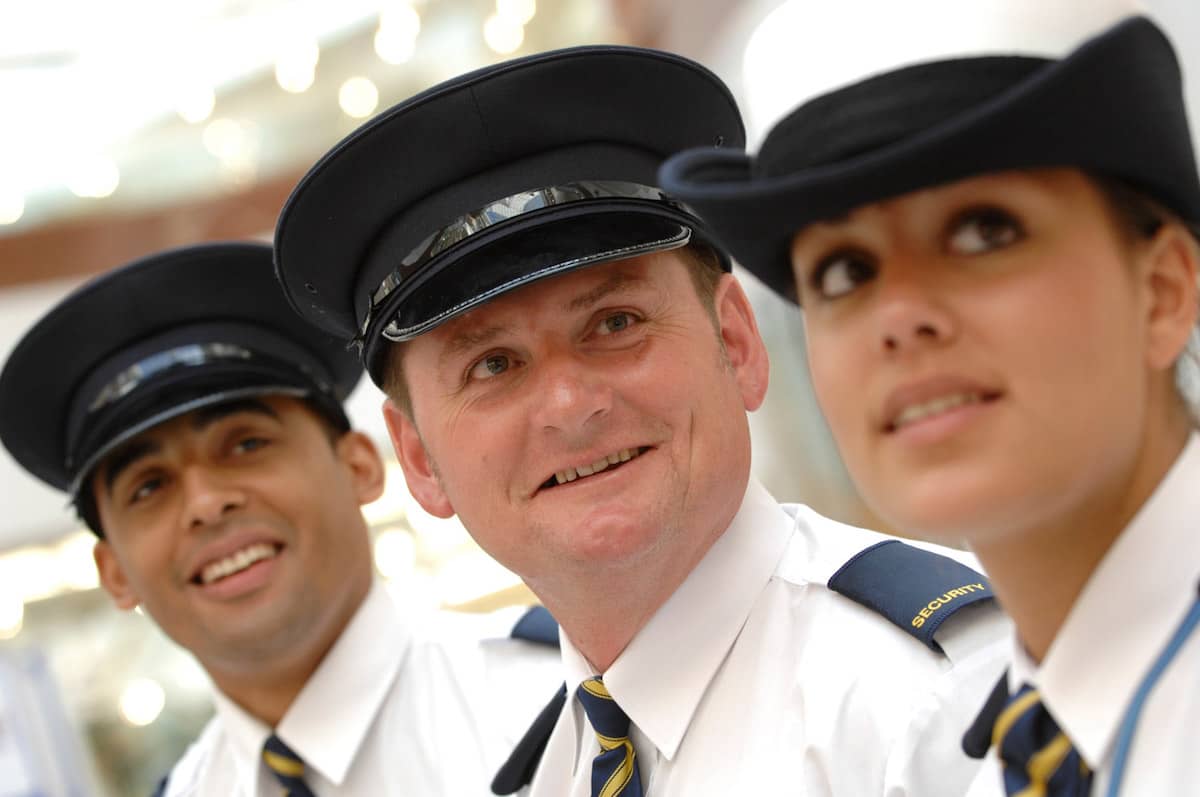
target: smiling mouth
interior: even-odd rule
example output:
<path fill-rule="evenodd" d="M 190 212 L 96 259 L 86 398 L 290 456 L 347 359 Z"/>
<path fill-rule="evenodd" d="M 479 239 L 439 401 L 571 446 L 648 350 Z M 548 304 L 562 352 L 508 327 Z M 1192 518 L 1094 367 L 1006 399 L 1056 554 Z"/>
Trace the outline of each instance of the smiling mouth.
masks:
<path fill-rule="evenodd" d="M 540 490 L 555 487 L 589 477 L 600 473 L 618 468 L 648 451 L 649 447 L 642 447 L 622 449 L 592 463 L 578 466 L 557 472 L 541 485 Z"/>
<path fill-rule="evenodd" d="M 273 558 L 279 554 L 281 547 L 266 543 L 257 543 L 248 546 L 230 555 L 205 565 L 192 579 L 193 585 L 206 586 L 243 571 L 247 569 L 258 562 Z"/>
<path fill-rule="evenodd" d="M 1000 394 L 995 392 L 975 392 L 970 391 L 943 395 L 928 401 L 912 404 L 906 407 L 890 422 L 884 428 L 885 433 L 892 433 L 917 422 L 950 412 L 964 406 L 989 403 L 999 398 Z"/>

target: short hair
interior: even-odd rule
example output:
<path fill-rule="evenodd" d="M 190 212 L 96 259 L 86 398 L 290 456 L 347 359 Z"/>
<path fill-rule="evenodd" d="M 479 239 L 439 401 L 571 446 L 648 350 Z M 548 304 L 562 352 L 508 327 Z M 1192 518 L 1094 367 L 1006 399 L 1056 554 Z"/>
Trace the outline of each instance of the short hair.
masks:
<path fill-rule="evenodd" d="M 714 298 L 720 279 L 727 271 L 723 268 L 722 261 L 716 250 L 703 243 L 691 243 L 680 249 L 672 250 L 679 254 L 688 267 L 694 290 L 716 327 L 717 319 Z M 388 347 L 383 364 L 383 392 L 411 419 L 412 415 L 411 392 L 403 372 L 402 361 L 403 343 L 392 343 Z"/>

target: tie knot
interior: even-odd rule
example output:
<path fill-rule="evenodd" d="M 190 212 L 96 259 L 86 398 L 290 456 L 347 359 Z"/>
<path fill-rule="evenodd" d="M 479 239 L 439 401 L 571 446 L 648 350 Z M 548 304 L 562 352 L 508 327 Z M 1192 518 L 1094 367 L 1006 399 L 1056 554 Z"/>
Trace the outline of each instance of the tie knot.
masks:
<path fill-rule="evenodd" d="M 597 677 L 583 681 L 577 691 L 577 695 L 592 726 L 599 736 L 620 740 L 628 737 L 630 720 L 613 699 L 601 679 Z M 605 744 L 603 738 L 600 743 Z"/>
<path fill-rule="evenodd" d="M 302 759 L 285 743 L 277 735 L 271 734 L 264 744 L 262 755 L 265 764 L 285 790 L 285 794 L 295 797 L 311 797 L 312 793 L 304 781 L 305 765 Z"/>
<path fill-rule="evenodd" d="M 1004 767 L 1006 788 L 1009 794 L 1026 793 L 1025 789 L 1034 789 L 1028 793 L 1071 796 L 1086 794 L 1090 783 L 1090 772 L 1070 740 L 1061 730 L 1042 702 L 1039 690 L 1024 684 L 1009 700 L 994 724 L 993 740 Z"/>

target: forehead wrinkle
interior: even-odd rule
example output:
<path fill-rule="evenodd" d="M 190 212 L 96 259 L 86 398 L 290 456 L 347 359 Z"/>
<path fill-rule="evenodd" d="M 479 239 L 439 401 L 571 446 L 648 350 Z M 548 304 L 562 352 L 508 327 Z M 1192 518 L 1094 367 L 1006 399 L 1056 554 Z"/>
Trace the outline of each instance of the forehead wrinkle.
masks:
<path fill-rule="evenodd" d="M 463 352 L 483 346 L 510 331 L 510 327 L 505 325 L 492 325 L 481 329 L 462 328 L 456 331 L 451 335 L 443 347 L 439 356 L 439 366 L 447 361 L 454 358 Z"/>
<path fill-rule="evenodd" d="M 564 312 L 571 312 L 586 309 L 598 303 L 608 296 L 620 292 L 629 290 L 647 282 L 646 278 L 640 275 L 628 273 L 623 271 L 612 271 L 602 283 L 571 299 L 563 307 Z"/>

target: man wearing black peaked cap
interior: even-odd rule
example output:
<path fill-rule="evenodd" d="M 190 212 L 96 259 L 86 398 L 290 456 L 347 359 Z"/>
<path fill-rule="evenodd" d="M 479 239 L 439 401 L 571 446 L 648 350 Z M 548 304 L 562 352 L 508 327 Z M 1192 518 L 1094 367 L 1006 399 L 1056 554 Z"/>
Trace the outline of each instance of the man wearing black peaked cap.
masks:
<path fill-rule="evenodd" d="M 969 795 L 1155 795 L 1196 793 L 1200 769 L 1193 742 L 1200 732 L 1200 600 L 1200 535 L 1200 404 L 1194 380 L 1200 343 L 1200 186 L 1177 56 L 1165 32 L 1127 0 L 1023 4 L 1002 1 L 968 5 L 971 27 L 992 34 L 966 53 L 912 54 L 803 100 L 771 128 L 756 156 L 693 149 L 668 162 L 663 185 L 693 204 L 748 270 L 803 307 L 813 385 L 851 474 L 871 508 L 905 534 L 965 541 L 985 566 L 1013 623 L 1013 663 L 963 737 L 964 751 L 987 759 Z M 913 23 L 952 39 L 960 29 L 905 8 Z M 772 23 L 794 30 L 803 20 L 781 11 Z M 1047 38 L 1047 14 L 1059 22 Z M 804 55 L 821 63 L 820 47 Z"/>
<path fill-rule="evenodd" d="M 430 513 L 459 517 L 482 547 L 523 578 L 561 623 L 566 680 L 492 784 L 500 795 L 522 790 L 540 797 L 804 793 L 809 795 L 960 794 L 975 765 L 958 754 L 955 730 L 998 675 L 1001 621 L 982 577 L 957 561 L 821 518 L 803 506 L 780 506 L 752 477 L 746 412 L 759 406 L 767 384 L 767 357 L 746 297 L 693 212 L 659 190 L 654 175 L 663 158 L 682 147 L 739 148 L 743 125 L 727 87 L 701 66 L 668 53 L 621 47 L 582 47 L 517 59 L 448 81 L 387 110 L 336 146 L 301 181 L 281 214 L 276 237 L 277 270 L 294 307 L 314 324 L 359 345 L 369 373 L 390 395 L 384 413 L 411 492 Z"/>
<path fill-rule="evenodd" d="M 490 771 L 524 728 L 505 719 L 519 706 L 534 711 L 544 698 L 542 684 L 558 672 L 556 651 L 520 640 L 479 638 L 491 621 L 442 618 L 432 633 L 396 606 L 373 575 L 370 543 L 360 507 L 381 495 L 385 469 L 369 437 L 351 429 L 341 404 L 359 379 L 362 367 L 341 341 L 303 322 L 288 306 L 275 281 L 269 245 L 223 242 L 158 253 L 97 278 L 54 306 L 18 343 L 0 376 L 0 438 L 16 460 L 34 475 L 65 492 L 96 536 L 95 557 L 101 583 L 121 610 L 141 606 L 170 637 L 193 654 L 215 684 L 216 715 L 159 788 L 168 795 L 275 795 L 282 784 L 287 794 L 484 794 Z"/>

